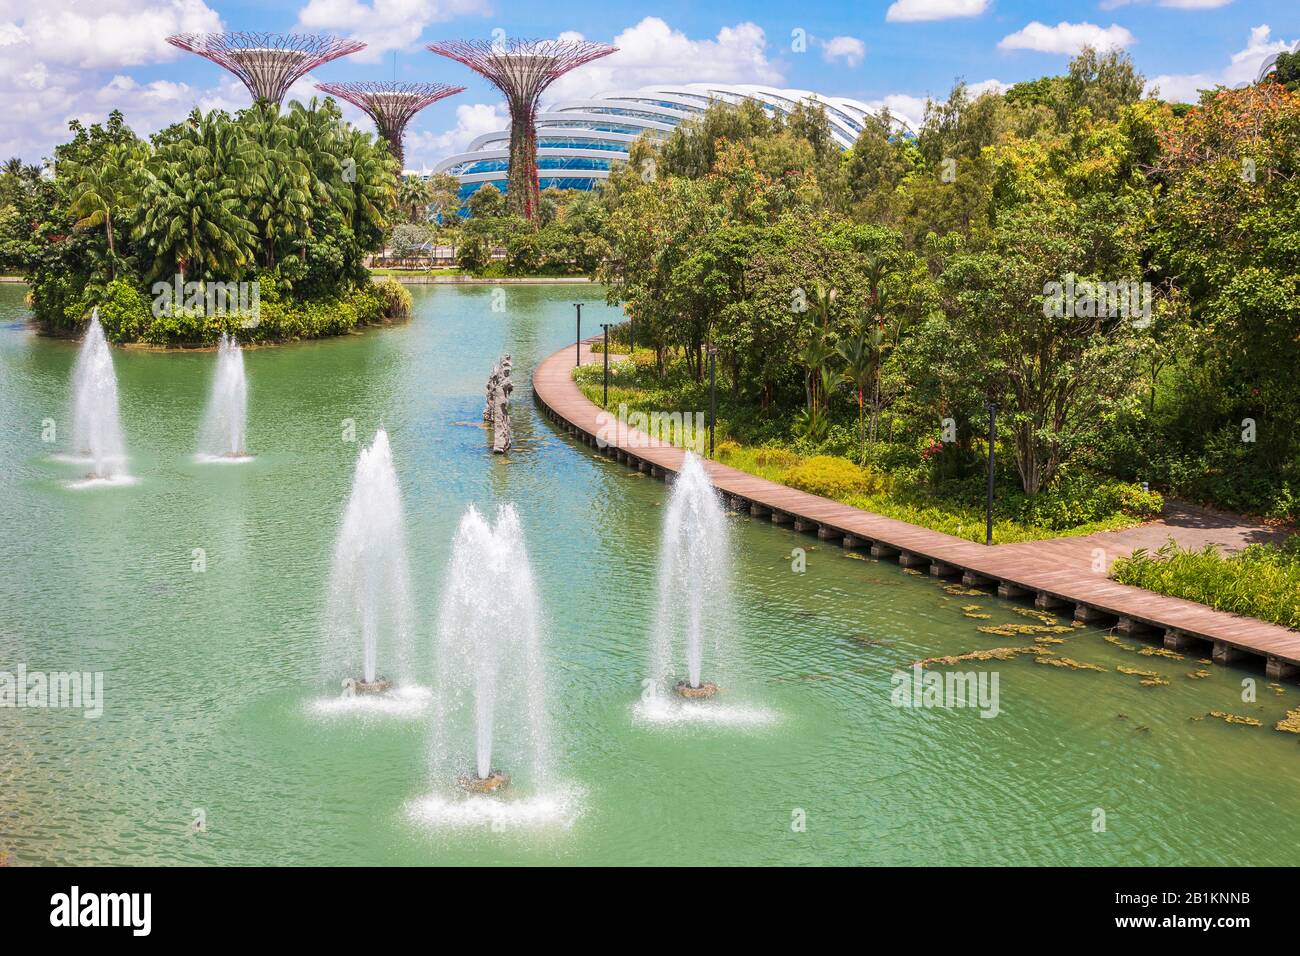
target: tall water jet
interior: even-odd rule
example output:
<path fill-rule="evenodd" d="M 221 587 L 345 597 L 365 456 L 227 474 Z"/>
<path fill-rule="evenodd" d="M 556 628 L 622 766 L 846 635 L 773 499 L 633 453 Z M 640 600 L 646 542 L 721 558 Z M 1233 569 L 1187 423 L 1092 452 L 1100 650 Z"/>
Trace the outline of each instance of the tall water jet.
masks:
<path fill-rule="evenodd" d="M 404 678 L 409 658 L 413 611 L 403 509 L 388 436 L 381 428 L 370 446 L 361 450 L 356 464 L 352 488 L 335 545 L 326 620 L 335 663 L 348 678 L 344 683 L 349 693 L 376 693 L 392 687 L 392 680 L 379 674 L 381 653 L 387 666 L 397 668 L 396 678 Z"/>
<path fill-rule="evenodd" d="M 95 308 L 83 340 L 73 377 L 73 444 L 75 455 L 90 462 L 93 469 L 87 477 L 93 480 L 106 480 L 124 477 L 126 461 L 125 444 L 119 417 L 118 388 L 110 350 Z"/>
<path fill-rule="evenodd" d="M 658 571 L 658 609 L 654 645 L 654 671 L 661 690 L 677 677 L 674 689 L 681 696 L 694 699 L 714 696 L 718 685 L 703 680 L 706 653 L 713 678 L 725 664 L 725 645 L 732 629 L 729 531 L 721 502 L 699 458 L 687 451 L 679 474 L 674 482 L 665 515 Z"/>
<path fill-rule="evenodd" d="M 500 507 L 494 527 L 471 505 L 463 516 L 454 539 L 437 632 L 438 668 L 434 762 L 438 776 L 457 774 L 459 786 L 472 792 L 492 792 L 508 784 L 509 776 L 494 767 L 494 757 L 507 756 L 512 773 L 530 773 L 535 784 L 541 781 L 547 765 L 547 740 L 538 599 L 518 514 L 511 504 Z"/>
<path fill-rule="evenodd" d="M 223 331 L 219 344 L 216 372 L 208 405 L 200 435 L 200 458 L 208 460 L 247 460 L 249 456 L 246 450 L 247 384 L 242 350 L 237 340 Z"/>

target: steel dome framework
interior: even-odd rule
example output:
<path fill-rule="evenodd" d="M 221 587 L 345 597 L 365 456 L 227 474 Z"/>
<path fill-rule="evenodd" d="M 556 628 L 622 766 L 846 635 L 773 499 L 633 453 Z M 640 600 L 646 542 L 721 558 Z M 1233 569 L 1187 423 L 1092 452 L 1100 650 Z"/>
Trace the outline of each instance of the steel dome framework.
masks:
<path fill-rule="evenodd" d="M 533 40 L 512 38 L 502 41 L 474 40 L 437 42 L 427 46 L 431 52 L 457 61 L 477 72 L 498 88 L 506 98 L 511 120 L 506 152 L 508 157 L 507 200 L 509 209 L 530 220 L 536 212 L 539 196 L 536 114 L 541 93 L 556 79 L 581 65 L 614 52 L 616 47 L 583 40 Z"/>
<path fill-rule="evenodd" d="M 279 105 L 292 84 L 315 68 L 327 62 L 363 49 L 366 44 L 360 41 L 324 35 L 234 32 L 202 34 L 181 33 L 167 37 L 167 43 L 208 59 L 231 72 L 243 82 L 255 101 L 264 100 Z"/>
<path fill-rule="evenodd" d="M 367 113 L 375 123 L 379 133 L 387 140 L 391 152 L 401 169 L 404 162 L 403 136 L 407 125 L 418 112 L 435 102 L 464 91 L 464 87 L 437 83 L 346 82 L 316 84 L 318 90 L 348 102 Z"/>

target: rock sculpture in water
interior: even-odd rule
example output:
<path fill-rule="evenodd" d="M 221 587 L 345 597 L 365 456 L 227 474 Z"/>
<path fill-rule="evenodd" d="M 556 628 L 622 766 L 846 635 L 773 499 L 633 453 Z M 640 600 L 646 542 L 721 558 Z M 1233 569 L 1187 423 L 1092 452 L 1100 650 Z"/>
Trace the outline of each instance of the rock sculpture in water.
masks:
<path fill-rule="evenodd" d="M 511 380 L 511 360 L 509 354 L 505 354 L 494 367 L 486 385 L 486 398 L 483 420 L 491 424 L 493 436 L 493 452 L 500 454 L 511 450 L 512 436 L 509 414 L 509 398 L 513 390 L 513 384 Z"/>

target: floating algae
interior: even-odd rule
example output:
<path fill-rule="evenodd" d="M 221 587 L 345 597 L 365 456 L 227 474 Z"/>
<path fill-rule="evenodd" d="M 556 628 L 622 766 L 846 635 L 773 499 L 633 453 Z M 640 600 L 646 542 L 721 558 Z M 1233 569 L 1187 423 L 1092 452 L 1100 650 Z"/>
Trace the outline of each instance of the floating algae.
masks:
<path fill-rule="evenodd" d="M 968 588 L 963 585 L 954 584 L 945 586 L 943 589 L 946 593 L 959 596 L 985 596 L 985 592 L 976 589 Z"/>
<path fill-rule="evenodd" d="M 1145 678 L 1139 681 L 1139 684 L 1143 686 L 1166 686 L 1170 683 L 1167 678 L 1160 676 Z"/>
<path fill-rule="evenodd" d="M 960 609 L 964 612 L 974 612 L 983 610 L 983 606 L 976 604 L 962 605 Z"/>
<path fill-rule="evenodd" d="M 1108 634 L 1103 636 L 1104 640 L 1124 651 L 1131 652 L 1136 651 L 1138 648 L 1134 645 L 1129 644 L 1122 641 L 1113 635 Z"/>
<path fill-rule="evenodd" d="M 853 551 L 846 551 L 843 556 L 848 559 L 861 560 L 866 560 L 866 558 L 863 554 Z"/>
<path fill-rule="evenodd" d="M 977 650 L 958 655 L 954 655 L 924 659 L 918 662 L 920 666 L 924 667 L 932 664 L 951 665 L 969 661 L 977 661 L 984 662 L 992 660 L 1008 661 L 1019 655 L 1027 654 L 1036 655 L 1049 653 L 1046 649 L 1035 646 L 1025 646 L 1023 647 L 1001 647 L 983 650 Z"/>
<path fill-rule="evenodd" d="M 1118 666 L 1117 670 L 1121 673 L 1128 675 L 1147 677 L 1153 678 L 1161 676 L 1157 672 L 1144 670 L 1125 666 Z"/>
<path fill-rule="evenodd" d="M 1158 656 L 1173 660 L 1181 661 L 1185 659 L 1184 656 L 1166 648 L 1160 647 L 1147 646 L 1140 649 L 1139 653 L 1144 656 Z"/>
<path fill-rule="evenodd" d="M 1087 670 L 1099 672 L 1107 672 L 1106 668 L 1092 663 L 1076 661 L 1070 658 L 1047 657 L 1041 656 L 1035 659 L 1036 663 L 1077 670 Z"/>
<path fill-rule="evenodd" d="M 1211 672 L 1202 668 L 1184 675 L 1190 679 L 1204 679 L 1211 676 Z"/>
<path fill-rule="evenodd" d="M 1287 711 L 1286 716 L 1275 724 L 1275 730 L 1295 734 L 1300 734 L 1300 706 L 1291 710 Z"/>
<path fill-rule="evenodd" d="M 1066 643 L 1063 639 L 1049 636 L 1039 636 L 1034 638 L 1035 643 L 1042 644 L 1062 644 Z"/>
<path fill-rule="evenodd" d="M 1038 620 L 1040 623 L 1048 625 L 1056 625 L 1058 621 L 1058 616 L 1045 611 L 1032 608 L 1018 607 L 1011 608 L 1015 613 Z"/>
<path fill-rule="evenodd" d="M 968 611 L 964 613 L 964 617 L 972 619 L 991 619 L 992 615 L 987 613 L 972 612 Z"/>
<path fill-rule="evenodd" d="M 1258 727 L 1263 725 L 1260 721 L 1254 718 L 1221 711 L 1211 711 L 1206 715 L 1220 719 L 1230 724 L 1235 724 Z"/>
<path fill-rule="evenodd" d="M 997 625 L 981 626 L 976 629 L 980 632 L 1002 637 L 1011 637 L 1038 634 L 1047 634 L 1068 633 L 1073 629 L 1063 625 L 1050 625 L 1040 624 L 1036 625 L 1009 623 Z"/>
<path fill-rule="evenodd" d="M 1285 689 L 1280 685 L 1275 683 L 1271 683 L 1266 686 L 1273 690 L 1276 695 L 1285 695 Z"/>

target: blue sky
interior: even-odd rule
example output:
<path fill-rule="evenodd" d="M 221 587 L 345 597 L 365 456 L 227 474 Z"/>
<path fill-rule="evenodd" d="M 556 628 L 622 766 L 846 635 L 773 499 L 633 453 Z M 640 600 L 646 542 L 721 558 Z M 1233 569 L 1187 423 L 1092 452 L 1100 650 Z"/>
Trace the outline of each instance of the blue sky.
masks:
<path fill-rule="evenodd" d="M 323 66 L 291 94 L 309 97 L 314 80 L 392 79 L 452 81 L 469 89 L 421 113 L 408 133 L 408 165 L 419 168 L 461 148 L 476 134 L 500 127 L 503 109 L 495 92 L 466 69 L 425 52 L 420 44 L 441 38 L 488 35 L 498 27 L 515 36 L 553 36 L 566 32 L 618 44 L 622 52 L 568 75 L 553 88 L 554 98 L 660 82 L 751 82 L 855 97 L 917 119 L 927 96 L 943 97 L 957 77 L 975 85 L 1008 84 L 1062 70 L 1072 52 L 1087 42 L 1125 48 L 1168 98 L 1191 99 L 1199 87 L 1252 80 L 1264 56 L 1300 42 L 1300 4 L 1293 0 L 941 0 L 775 2 L 771 0 L 654 3 L 487 0 L 304 0 L 264 3 L 187 0 L 45 0 L 38 4 L 0 0 L 0 155 L 39 161 L 64 137 L 68 118 L 99 119 L 118 106 L 136 131 L 147 134 L 184 115 L 192 107 L 238 109 L 249 99 L 241 86 L 216 66 L 162 43 L 167 32 L 233 29 L 326 32 L 358 37 L 369 44 L 367 52 Z M 361 114 L 347 106 L 350 119 L 370 125 Z"/>

